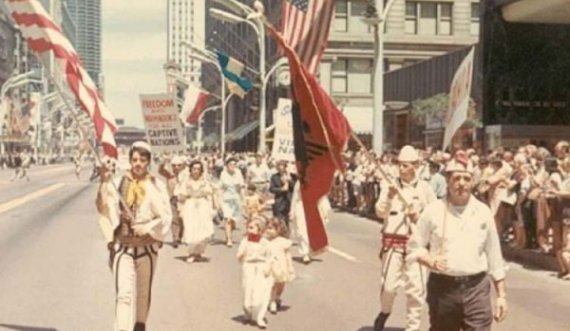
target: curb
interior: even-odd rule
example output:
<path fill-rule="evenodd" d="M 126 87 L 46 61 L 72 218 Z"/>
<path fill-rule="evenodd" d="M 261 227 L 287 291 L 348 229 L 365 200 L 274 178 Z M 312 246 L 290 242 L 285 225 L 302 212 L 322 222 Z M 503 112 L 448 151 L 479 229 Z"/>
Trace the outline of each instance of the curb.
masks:
<path fill-rule="evenodd" d="M 530 268 L 558 272 L 558 266 L 555 256 L 549 255 L 535 251 L 526 249 L 520 249 L 514 248 L 507 244 L 501 244 L 502 248 L 503 256 L 505 260 L 515 262 L 523 265 Z"/>

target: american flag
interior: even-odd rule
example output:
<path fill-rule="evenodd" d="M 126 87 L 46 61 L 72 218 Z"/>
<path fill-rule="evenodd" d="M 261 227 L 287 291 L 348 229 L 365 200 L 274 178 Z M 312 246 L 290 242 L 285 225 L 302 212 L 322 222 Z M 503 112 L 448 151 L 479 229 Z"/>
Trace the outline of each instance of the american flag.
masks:
<path fill-rule="evenodd" d="M 285 0 L 282 12 L 282 26 L 281 30 L 285 40 L 296 52 L 309 73 L 313 74 L 315 73 L 327 43 L 331 20 L 334 10 L 335 0 Z"/>
<path fill-rule="evenodd" d="M 58 75 L 62 76 L 80 104 L 83 111 L 87 113 L 93 122 L 97 137 L 101 144 L 106 155 L 117 158 L 117 150 L 114 135 L 117 129 L 114 117 L 104 104 L 100 97 L 96 86 L 82 65 L 78 54 L 60 28 L 37 0 L 6 0 L 12 16 L 26 40 L 29 47 L 40 56 L 52 53 L 54 56 Z"/>

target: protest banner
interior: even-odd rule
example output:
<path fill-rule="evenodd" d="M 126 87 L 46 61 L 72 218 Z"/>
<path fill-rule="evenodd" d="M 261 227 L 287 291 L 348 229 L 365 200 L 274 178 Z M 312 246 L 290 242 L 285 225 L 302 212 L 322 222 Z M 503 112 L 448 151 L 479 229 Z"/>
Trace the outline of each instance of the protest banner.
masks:
<path fill-rule="evenodd" d="M 154 94 L 150 95 L 140 95 L 141 102 L 148 142 L 151 146 L 154 153 L 171 152 L 178 152 L 184 150 L 184 133 L 183 126 L 179 118 L 178 113 L 177 104 L 174 96 L 169 94 Z"/>

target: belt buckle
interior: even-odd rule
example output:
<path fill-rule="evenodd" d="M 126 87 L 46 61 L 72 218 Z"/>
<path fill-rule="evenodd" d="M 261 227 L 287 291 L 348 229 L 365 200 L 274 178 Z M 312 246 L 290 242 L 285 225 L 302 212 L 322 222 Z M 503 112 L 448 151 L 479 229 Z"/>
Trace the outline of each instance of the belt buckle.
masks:
<path fill-rule="evenodd" d="M 455 276 L 455 281 L 459 283 L 463 283 L 461 284 L 468 282 L 471 278 L 471 276 L 457 276 L 456 278 Z"/>

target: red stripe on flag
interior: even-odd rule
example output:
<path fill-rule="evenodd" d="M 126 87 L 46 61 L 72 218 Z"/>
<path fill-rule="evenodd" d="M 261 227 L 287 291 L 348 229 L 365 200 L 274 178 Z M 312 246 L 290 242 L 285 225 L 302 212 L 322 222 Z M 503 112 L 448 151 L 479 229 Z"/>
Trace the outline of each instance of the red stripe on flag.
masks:
<path fill-rule="evenodd" d="M 60 28 L 52 21 L 38 14 L 18 13 L 15 12 L 11 15 L 16 23 L 21 26 L 31 26 L 36 25 L 41 28 L 47 28 L 55 30 L 61 33 Z"/>
<path fill-rule="evenodd" d="M 208 99 L 208 95 L 201 92 L 191 114 L 189 115 L 187 119 L 187 123 L 193 125 L 197 124 L 206 104 Z"/>

